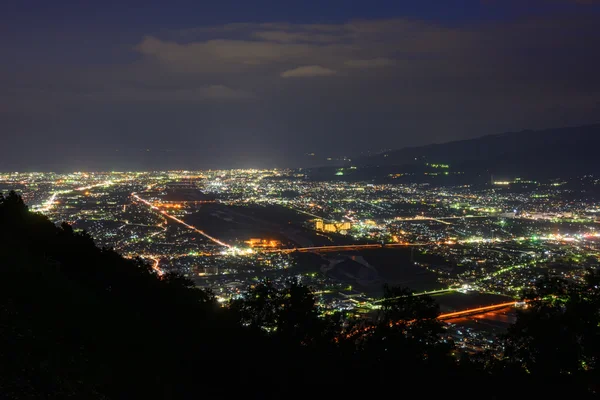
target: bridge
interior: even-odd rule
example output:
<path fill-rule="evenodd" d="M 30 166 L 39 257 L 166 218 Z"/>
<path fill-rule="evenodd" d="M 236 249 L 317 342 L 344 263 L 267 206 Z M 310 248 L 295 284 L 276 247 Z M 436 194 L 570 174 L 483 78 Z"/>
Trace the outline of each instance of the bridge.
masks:
<path fill-rule="evenodd" d="M 458 241 L 435 242 L 425 243 L 396 243 L 374 244 L 363 244 L 341 245 L 334 245 L 310 247 L 296 248 L 277 249 L 261 250 L 264 252 L 277 252 L 281 253 L 304 252 L 313 252 L 322 253 L 326 252 L 349 251 L 369 249 L 382 248 L 409 247 L 418 247 L 432 245 L 436 245 L 440 246 L 445 245 L 450 245 L 468 243 L 473 243 L 476 241 L 470 240 L 460 240 Z M 493 243 L 504 243 L 514 241 L 513 237 L 505 240 L 495 239 L 494 238 Z M 482 239 L 477 242 L 486 242 L 486 240 Z M 491 240 L 487 239 L 487 242 L 492 242 Z"/>
<path fill-rule="evenodd" d="M 487 313 L 491 311 L 495 311 L 511 307 L 516 307 L 517 303 L 518 302 L 512 301 L 503 303 L 480 307 L 459 311 L 441 314 L 436 318 L 439 320 L 449 320 L 463 317 L 470 316 Z"/>
<path fill-rule="evenodd" d="M 262 250 L 265 252 L 277 252 L 281 253 L 304 252 L 327 252 L 350 251 L 369 249 L 403 247 L 408 247 L 425 246 L 425 244 L 417 243 L 393 243 L 389 244 L 363 244 L 341 245 L 334 245 L 310 247 L 282 249 L 276 249 Z"/>

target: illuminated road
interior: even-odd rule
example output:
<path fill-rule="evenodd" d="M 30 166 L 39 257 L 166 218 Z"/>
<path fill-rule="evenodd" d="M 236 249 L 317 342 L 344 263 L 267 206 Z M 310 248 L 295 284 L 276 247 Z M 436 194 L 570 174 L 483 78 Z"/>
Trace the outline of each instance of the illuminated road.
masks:
<path fill-rule="evenodd" d="M 335 245 L 312 247 L 295 248 L 262 250 L 264 252 L 280 253 L 303 252 L 315 252 L 319 253 L 343 251 L 349 251 L 369 249 L 384 248 L 407 247 L 415 247 L 431 245 L 449 245 L 456 244 L 453 242 L 448 242 L 444 243 L 440 242 L 432 242 L 430 243 L 398 243 L 376 244 L 366 244 L 344 245 Z M 492 242 L 497 243 L 511 242 L 514 239 L 507 239 L 505 240 L 497 239 Z M 459 241 L 455 243 L 472 243 L 475 241 Z M 481 240 L 480 242 L 485 242 L 485 240 Z"/>
<path fill-rule="evenodd" d="M 278 252 L 282 253 L 301 252 L 326 252 L 349 251 L 369 249 L 397 247 L 423 246 L 426 244 L 408 243 L 394 243 L 390 244 L 367 244 L 345 245 L 333 245 L 329 246 L 309 247 L 300 248 L 282 249 L 262 250 L 265 252 Z"/>
<path fill-rule="evenodd" d="M 48 200 L 34 210 L 42 213 L 46 213 L 50 211 L 54 207 L 57 196 L 61 194 L 67 194 L 71 193 L 75 191 L 83 191 L 99 187 L 107 187 L 130 179 L 124 180 L 118 180 L 114 181 L 110 180 L 95 184 L 83 187 L 76 188 L 53 192 L 51 196 Z"/>
<path fill-rule="evenodd" d="M 164 273 L 165 272 L 161 270 L 159 266 L 159 259 L 157 258 L 149 258 L 152 259 L 154 262 L 151 268 L 160 276 L 162 276 Z"/>
<path fill-rule="evenodd" d="M 454 312 L 441 314 L 436 318 L 442 320 L 447 320 L 457 318 L 485 313 L 492 311 L 510 307 L 515 307 L 518 302 L 512 301 L 510 302 L 502 303 L 498 304 L 470 309 Z"/>
<path fill-rule="evenodd" d="M 502 303 L 458 311 L 449 313 L 441 314 L 436 318 L 441 321 L 442 321 L 460 318 L 466 316 L 470 316 L 487 313 L 491 311 L 500 310 L 506 308 L 512 307 L 516 307 L 517 303 L 518 302 L 512 301 L 510 302 Z M 368 327 L 361 328 L 355 331 L 346 334 L 346 338 L 351 338 L 357 335 L 369 332 L 375 328 L 375 326 L 366 326 Z M 397 322 L 396 325 L 398 325 L 402 322 Z"/>
<path fill-rule="evenodd" d="M 312 247 L 276 249 L 261 250 L 264 252 L 280 253 L 303 252 L 313 252 L 322 253 L 326 252 L 349 251 L 369 249 L 382 248 L 407 247 L 415 247 L 431 245 L 452 245 L 458 243 L 460 244 L 465 243 L 476 243 L 481 242 L 500 243 L 511 242 L 516 239 L 509 239 L 503 240 L 501 239 L 487 240 L 482 239 L 477 241 L 469 240 L 453 242 L 441 242 L 419 243 L 398 243 L 376 244 L 366 244 L 344 245 L 335 245 Z"/>
<path fill-rule="evenodd" d="M 77 191 L 82 191 L 89 190 L 94 188 L 103 187 L 108 187 L 112 185 L 118 183 L 120 183 L 124 180 L 117 180 L 115 181 L 109 180 L 102 182 L 95 184 L 94 184 L 87 186 L 77 188 L 73 189 Z"/>
<path fill-rule="evenodd" d="M 231 246 L 209 235 L 203 231 L 171 215 L 155 206 L 151 203 L 139 197 L 136 193 L 132 193 L 131 196 L 143 203 L 149 207 L 153 210 L 174 221 L 199 234 L 210 240 L 215 243 L 227 248 L 231 248 Z"/>
<path fill-rule="evenodd" d="M 413 293 L 412 296 L 418 296 L 429 295 L 446 293 L 450 292 L 454 292 L 457 290 L 453 288 L 445 288 L 443 289 L 429 291 L 425 291 L 417 293 Z M 397 299 L 403 297 L 401 296 L 389 299 L 381 299 L 373 301 L 371 304 L 375 304 L 380 303 L 386 300 L 392 300 Z"/>
<path fill-rule="evenodd" d="M 51 210 L 55 202 L 58 192 L 54 192 L 49 199 L 45 202 L 43 204 L 37 211 L 44 213 L 45 213 Z"/>
<path fill-rule="evenodd" d="M 419 216 L 415 216 L 417 217 L 403 218 L 395 218 L 395 221 L 432 221 L 440 223 L 447 225 L 452 225 L 452 223 L 448 222 L 442 220 L 443 218 L 425 217 Z"/>

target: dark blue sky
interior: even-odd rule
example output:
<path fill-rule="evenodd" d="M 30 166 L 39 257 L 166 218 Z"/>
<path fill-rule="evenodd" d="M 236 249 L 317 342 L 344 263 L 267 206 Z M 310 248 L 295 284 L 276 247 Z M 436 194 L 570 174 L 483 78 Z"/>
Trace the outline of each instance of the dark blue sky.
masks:
<path fill-rule="evenodd" d="M 0 127 L 6 140 L 0 151 L 0 170 L 74 169 L 185 168 L 298 165 L 305 162 L 304 153 L 315 152 L 320 157 L 358 154 L 362 151 L 448 141 L 510 130 L 531 129 L 600 122 L 600 56 L 600 5 L 595 0 L 379 1 L 308 0 L 296 2 L 268 0 L 246 1 L 46 1 L 6 0 L 0 6 L 0 47 L 5 52 L 0 69 Z"/>

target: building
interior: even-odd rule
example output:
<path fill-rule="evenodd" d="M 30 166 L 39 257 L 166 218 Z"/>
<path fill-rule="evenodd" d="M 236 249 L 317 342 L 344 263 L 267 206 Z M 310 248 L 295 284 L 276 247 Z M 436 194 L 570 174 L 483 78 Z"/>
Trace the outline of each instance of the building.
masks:
<path fill-rule="evenodd" d="M 259 238 L 252 238 L 247 241 L 244 242 L 249 245 L 252 248 L 277 248 L 281 247 L 281 242 L 278 240 L 271 240 Z"/>
<path fill-rule="evenodd" d="M 339 233 L 350 230 L 352 226 L 351 222 L 333 222 L 331 223 L 325 222 L 321 219 L 317 219 L 315 222 L 315 228 L 316 230 L 324 232 Z"/>

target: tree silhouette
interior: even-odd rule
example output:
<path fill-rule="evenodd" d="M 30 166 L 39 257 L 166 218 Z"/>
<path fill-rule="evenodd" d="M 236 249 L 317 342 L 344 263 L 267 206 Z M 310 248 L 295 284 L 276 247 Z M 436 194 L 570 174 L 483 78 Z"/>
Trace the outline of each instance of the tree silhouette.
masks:
<path fill-rule="evenodd" d="M 451 362 L 450 353 L 453 347 L 451 343 L 445 343 L 440 336 L 444 333 L 442 324 L 435 318 L 439 315 L 439 305 L 429 296 L 414 296 L 410 290 L 403 288 L 385 286 L 382 306 L 377 318 L 375 327 L 365 334 L 362 345 L 365 353 L 374 355 L 376 362 L 388 369 L 398 367 L 397 362 L 398 356 L 405 360 L 412 370 L 435 364 L 443 366 L 447 363 Z"/>
<path fill-rule="evenodd" d="M 560 383 L 560 387 L 553 389 L 556 395 L 558 389 L 582 396 L 589 395 L 590 391 L 597 390 L 596 384 L 599 377 L 597 370 L 600 353 L 600 293 L 599 278 L 597 273 L 590 270 L 584 284 L 577 283 L 560 278 L 549 276 L 537 283 L 536 287 L 526 295 L 527 309 L 519 312 L 517 322 L 511 326 L 504 338 L 505 354 L 501 364 L 496 363 L 495 368 L 508 371 L 513 375 L 524 373 L 534 379 L 545 380 L 551 378 L 554 383 Z"/>
<path fill-rule="evenodd" d="M 232 301 L 230 307 L 237 315 L 242 325 L 266 331 L 273 337 L 292 346 L 299 345 L 303 346 L 318 345 L 331 342 L 337 333 L 335 319 L 321 317 L 312 291 L 294 278 L 289 280 L 285 288 L 277 289 L 272 281 L 266 280 L 250 288 L 243 298 Z"/>

